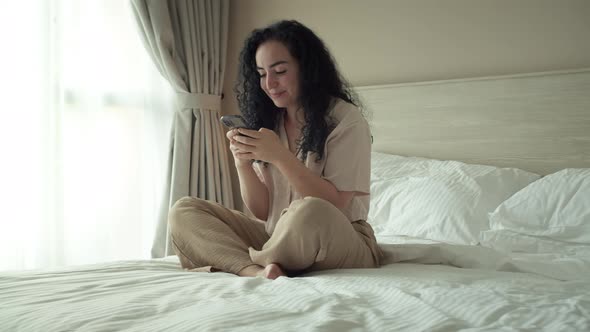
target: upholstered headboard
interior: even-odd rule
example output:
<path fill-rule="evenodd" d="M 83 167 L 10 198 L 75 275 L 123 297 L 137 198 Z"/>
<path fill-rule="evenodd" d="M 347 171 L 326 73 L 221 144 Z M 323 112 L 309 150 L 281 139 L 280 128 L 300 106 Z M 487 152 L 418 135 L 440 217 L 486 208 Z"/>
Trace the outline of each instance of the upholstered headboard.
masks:
<path fill-rule="evenodd" d="M 516 167 L 542 174 L 548 174 L 562 168 L 573 167 L 590 167 L 590 68 L 570 71 L 548 72 L 515 75 L 360 87 L 355 89 L 368 113 L 374 138 L 373 150 L 407 156 L 417 156 L 438 159 L 448 159 L 506 167 Z"/>

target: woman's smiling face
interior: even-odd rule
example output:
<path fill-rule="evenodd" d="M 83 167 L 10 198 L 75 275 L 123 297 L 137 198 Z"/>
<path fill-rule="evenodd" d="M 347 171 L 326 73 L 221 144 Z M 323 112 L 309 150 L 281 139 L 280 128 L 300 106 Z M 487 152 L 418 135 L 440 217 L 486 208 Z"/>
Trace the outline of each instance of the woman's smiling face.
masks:
<path fill-rule="evenodd" d="M 293 58 L 285 45 L 279 41 L 271 40 L 260 45 L 257 50 L 256 55 L 256 64 L 260 79 L 260 86 L 278 108 L 292 108 L 297 109 L 299 106 L 299 65 L 296 59 Z"/>

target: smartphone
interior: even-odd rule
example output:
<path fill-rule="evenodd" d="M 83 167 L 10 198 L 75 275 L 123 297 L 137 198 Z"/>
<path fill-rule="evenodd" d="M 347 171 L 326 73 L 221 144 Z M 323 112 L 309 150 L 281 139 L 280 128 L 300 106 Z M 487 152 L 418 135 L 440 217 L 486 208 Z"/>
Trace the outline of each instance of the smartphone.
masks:
<path fill-rule="evenodd" d="M 220 118 L 220 120 L 223 124 L 224 125 L 229 128 L 244 128 L 248 129 L 248 127 L 244 119 L 241 115 L 225 115 Z"/>
<path fill-rule="evenodd" d="M 244 119 L 241 115 L 225 115 L 220 118 L 220 120 L 223 124 L 224 125 L 229 128 L 244 128 L 249 129 Z M 259 160 L 252 160 L 256 163 L 262 162 Z M 237 135 L 241 135 L 245 136 L 247 135 L 239 134 Z M 266 161 L 265 163 L 265 167 L 267 165 Z"/>

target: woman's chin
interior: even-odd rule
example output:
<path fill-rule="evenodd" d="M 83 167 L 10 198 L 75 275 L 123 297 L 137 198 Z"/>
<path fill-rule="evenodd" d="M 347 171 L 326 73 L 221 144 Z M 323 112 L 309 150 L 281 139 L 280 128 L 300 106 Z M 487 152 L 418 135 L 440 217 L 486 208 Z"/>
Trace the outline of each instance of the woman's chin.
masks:
<path fill-rule="evenodd" d="M 276 107 L 281 108 L 286 108 L 287 106 L 287 104 L 285 102 L 277 100 L 273 100 L 273 104 L 274 103 Z"/>

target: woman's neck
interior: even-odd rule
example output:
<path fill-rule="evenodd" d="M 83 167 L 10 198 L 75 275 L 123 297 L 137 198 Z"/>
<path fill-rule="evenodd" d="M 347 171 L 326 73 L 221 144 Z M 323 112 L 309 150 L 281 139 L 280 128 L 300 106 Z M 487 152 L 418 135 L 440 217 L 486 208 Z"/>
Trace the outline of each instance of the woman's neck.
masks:
<path fill-rule="evenodd" d="M 305 117 L 303 111 L 303 109 L 299 107 L 300 108 L 291 107 L 293 108 L 287 108 L 286 111 L 285 118 L 284 120 L 287 125 L 298 128 L 299 129 L 304 126 L 305 121 Z"/>

